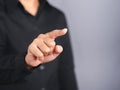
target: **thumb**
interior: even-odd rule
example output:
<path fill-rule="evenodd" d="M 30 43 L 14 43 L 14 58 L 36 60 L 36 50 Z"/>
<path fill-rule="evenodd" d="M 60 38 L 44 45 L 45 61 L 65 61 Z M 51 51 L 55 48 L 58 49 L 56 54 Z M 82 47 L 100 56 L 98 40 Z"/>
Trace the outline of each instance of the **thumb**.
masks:
<path fill-rule="evenodd" d="M 53 53 L 47 56 L 45 56 L 44 62 L 48 62 L 52 61 L 56 58 L 61 54 L 63 50 L 62 46 L 58 45 L 56 45 Z"/>
<path fill-rule="evenodd" d="M 58 54 L 62 53 L 63 49 L 64 48 L 60 45 L 56 45 L 54 50 L 54 54 Z"/>

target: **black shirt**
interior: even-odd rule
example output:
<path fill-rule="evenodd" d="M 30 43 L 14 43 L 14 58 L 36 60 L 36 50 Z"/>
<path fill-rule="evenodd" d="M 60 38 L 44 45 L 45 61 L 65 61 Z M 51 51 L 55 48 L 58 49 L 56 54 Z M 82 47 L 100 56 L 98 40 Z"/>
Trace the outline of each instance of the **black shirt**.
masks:
<path fill-rule="evenodd" d="M 0 90 L 77 90 L 77 88 L 74 71 L 74 66 L 72 52 L 70 44 L 69 36 L 69 32 L 67 35 L 60 37 L 56 39 L 57 44 L 59 44 L 63 46 L 64 50 L 61 55 L 51 62 L 43 64 L 40 65 L 32 70 L 28 70 L 26 67 L 26 64 L 24 59 L 29 45 L 39 34 L 48 32 L 55 29 L 59 29 L 66 28 L 67 26 L 64 14 L 59 10 L 50 5 L 46 0 L 42 0 L 42 4 L 38 11 L 36 16 L 33 16 L 26 12 L 21 4 L 16 0 L 1 0 L 0 3 Z"/>

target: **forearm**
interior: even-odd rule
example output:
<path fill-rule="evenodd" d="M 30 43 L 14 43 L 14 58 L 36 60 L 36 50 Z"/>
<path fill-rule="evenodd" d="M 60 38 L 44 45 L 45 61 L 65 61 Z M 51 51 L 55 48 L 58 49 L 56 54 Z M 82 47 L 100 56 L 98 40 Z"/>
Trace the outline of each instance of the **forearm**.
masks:
<path fill-rule="evenodd" d="M 61 90 L 78 90 L 76 78 L 75 73 L 74 56 L 73 58 L 73 55 L 71 45 L 69 37 L 69 33 L 62 39 L 61 37 L 61 39 L 64 43 L 63 44 L 64 50 L 60 58 L 59 68 L 59 72 L 60 84 Z"/>
<path fill-rule="evenodd" d="M 26 64 L 24 59 L 24 55 L 4 55 L 6 56 L 1 56 L 0 59 L 0 84 L 13 83 L 22 78 L 30 73 L 30 69 L 29 71 L 26 67 Z"/>

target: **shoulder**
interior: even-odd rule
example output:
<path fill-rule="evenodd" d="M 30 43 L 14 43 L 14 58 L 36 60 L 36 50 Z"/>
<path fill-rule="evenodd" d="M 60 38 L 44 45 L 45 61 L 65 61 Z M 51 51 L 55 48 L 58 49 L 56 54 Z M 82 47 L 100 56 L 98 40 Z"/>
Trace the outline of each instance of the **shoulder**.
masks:
<path fill-rule="evenodd" d="M 46 6 L 49 13 L 53 14 L 58 16 L 65 17 L 65 15 L 63 11 L 54 6 L 48 2 L 46 2 Z"/>

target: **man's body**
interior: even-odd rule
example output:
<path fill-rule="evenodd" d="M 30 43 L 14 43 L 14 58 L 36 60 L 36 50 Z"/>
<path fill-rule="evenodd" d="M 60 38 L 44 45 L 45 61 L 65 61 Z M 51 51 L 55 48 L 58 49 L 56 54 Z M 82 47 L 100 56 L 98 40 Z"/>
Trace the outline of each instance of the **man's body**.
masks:
<path fill-rule="evenodd" d="M 55 29 L 60 29 L 65 28 L 67 27 L 65 19 L 63 13 L 50 5 L 44 0 L 39 1 L 37 0 L 19 0 L 19 2 L 15 0 L 12 1 L 8 0 L 1 0 L 0 2 L 1 6 L 0 21 L 0 89 L 3 90 L 38 90 L 42 89 L 49 90 L 77 90 L 77 88 L 74 73 L 74 69 L 72 53 L 68 33 L 66 35 L 66 30 L 55 30 Z M 56 31 L 50 31 L 54 30 Z"/>

